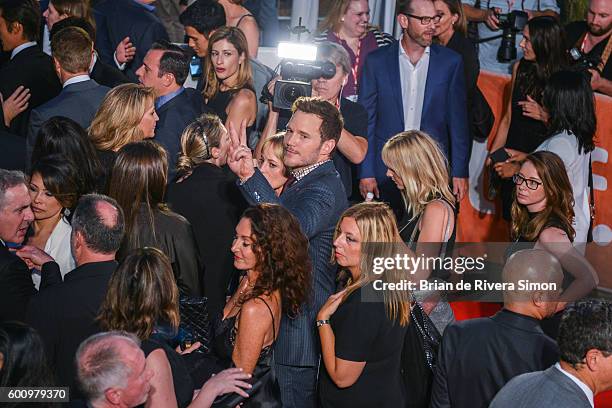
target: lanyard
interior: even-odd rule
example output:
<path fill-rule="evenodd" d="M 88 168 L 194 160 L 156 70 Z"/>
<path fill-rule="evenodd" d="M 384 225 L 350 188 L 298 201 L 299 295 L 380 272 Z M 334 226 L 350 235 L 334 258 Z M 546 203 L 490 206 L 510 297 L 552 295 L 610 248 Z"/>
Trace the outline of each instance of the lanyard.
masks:
<path fill-rule="evenodd" d="M 358 43 L 358 46 L 356 56 L 355 63 L 351 70 L 353 77 L 355 86 L 355 90 L 357 91 L 358 85 L 358 72 L 360 59 L 361 43 L 361 38 Z"/>

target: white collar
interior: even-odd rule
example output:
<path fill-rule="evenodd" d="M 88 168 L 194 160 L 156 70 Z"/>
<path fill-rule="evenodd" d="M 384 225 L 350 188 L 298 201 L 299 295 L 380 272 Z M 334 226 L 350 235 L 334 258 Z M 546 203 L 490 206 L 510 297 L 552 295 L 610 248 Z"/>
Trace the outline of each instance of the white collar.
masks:
<path fill-rule="evenodd" d="M 592 390 L 584 383 L 578 378 L 570 373 L 566 371 L 561 367 L 560 363 L 556 362 L 555 366 L 560 372 L 564 374 L 572 380 L 586 395 L 590 403 L 591 407 L 594 407 L 594 395 Z"/>
<path fill-rule="evenodd" d="M 406 52 L 404 48 L 402 43 L 403 37 L 406 34 L 402 34 L 399 41 L 399 53 L 400 57 L 403 56 L 409 60 L 410 62 L 410 58 Z M 419 60 L 420 62 L 423 58 L 423 56 L 431 54 L 430 53 L 430 46 L 427 46 L 425 49 L 423 54 Z"/>
<path fill-rule="evenodd" d="M 70 78 L 63 83 L 63 88 L 65 88 L 69 85 L 73 84 L 90 80 L 90 79 L 89 75 L 85 74 L 81 74 L 83 75 L 78 75 Z"/>
<path fill-rule="evenodd" d="M 17 47 L 13 49 L 10 59 L 12 60 L 18 53 L 27 48 L 38 45 L 36 41 L 30 41 L 32 42 L 27 42 L 18 46 Z"/>

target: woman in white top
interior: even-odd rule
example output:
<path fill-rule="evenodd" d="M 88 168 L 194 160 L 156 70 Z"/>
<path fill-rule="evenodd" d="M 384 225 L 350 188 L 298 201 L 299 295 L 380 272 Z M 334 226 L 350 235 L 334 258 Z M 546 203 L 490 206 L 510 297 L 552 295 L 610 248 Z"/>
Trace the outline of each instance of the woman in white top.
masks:
<path fill-rule="evenodd" d="M 27 244 L 35 246 L 45 251 L 59 264 L 62 277 L 75 268 L 75 263 L 71 253 L 70 238 L 72 229 L 66 217 L 69 213 L 70 209 L 74 208 L 79 195 L 78 188 L 77 174 L 72 164 L 58 155 L 51 155 L 43 158 L 33 165 L 31 173 L 29 187 L 32 209 L 35 219 L 32 225 L 27 238 Z M 40 282 L 40 272 L 33 269 L 32 278 L 38 290 Z"/>
<path fill-rule="evenodd" d="M 596 120 L 594 102 L 594 95 L 589 81 L 583 73 L 572 71 L 559 71 L 551 76 L 543 94 L 543 109 L 548 113 L 548 120 L 547 124 L 549 137 L 537 147 L 536 151 L 550 151 L 557 154 L 564 163 L 573 191 L 575 217 L 573 224 L 575 231 L 574 245 L 578 245 L 584 252 L 584 244 L 587 240 L 590 221 L 588 194 L 589 163 L 594 146 L 593 138 L 596 130 Z M 509 160 L 517 163 L 516 172 L 520 167 L 519 163 L 525 160 L 526 153 L 506 149 L 511 156 Z"/>

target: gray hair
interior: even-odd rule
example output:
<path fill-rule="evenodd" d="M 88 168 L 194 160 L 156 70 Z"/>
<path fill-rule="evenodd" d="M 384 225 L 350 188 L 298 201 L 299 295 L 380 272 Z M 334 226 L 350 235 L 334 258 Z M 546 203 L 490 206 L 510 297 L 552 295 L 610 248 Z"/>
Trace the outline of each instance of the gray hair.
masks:
<path fill-rule="evenodd" d="M 0 211 L 4 206 L 5 197 L 7 190 L 12 188 L 21 184 L 26 185 L 26 179 L 24 174 L 20 171 L 15 171 L 0 169 Z"/>
<path fill-rule="evenodd" d="M 76 353 L 77 377 L 81 391 L 90 403 L 102 399 L 106 390 L 114 387 L 125 388 L 132 370 L 123 360 L 119 347 L 120 341 L 125 341 L 140 349 L 140 341 L 135 335 L 126 332 L 112 331 L 99 333 L 89 337 L 81 343 Z"/>
<path fill-rule="evenodd" d="M 336 65 L 341 67 L 345 74 L 351 73 L 351 63 L 349 55 L 346 49 L 342 46 L 336 43 L 328 41 L 324 41 L 318 45 L 317 52 L 318 52 L 317 59 L 324 61 L 330 61 Z"/>
<path fill-rule="evenodd" d="M 124 234 L 125 224 L 123 211 L 117 202 L 112 198 L 104 195 L 96 194 L 88 194 L 81 197 L 78 203 L 73 216 L 72 223 L 73 233 L 81 232 L 87 245 L 90 249 L 98 253 L 108 254 L 115 253 L 119 249 Z M 107 203 L 115 209 L 116 213 L 114 219 L 110 220 L 105 219 L 100 215 L 99 206 L 101 202 Z"/>

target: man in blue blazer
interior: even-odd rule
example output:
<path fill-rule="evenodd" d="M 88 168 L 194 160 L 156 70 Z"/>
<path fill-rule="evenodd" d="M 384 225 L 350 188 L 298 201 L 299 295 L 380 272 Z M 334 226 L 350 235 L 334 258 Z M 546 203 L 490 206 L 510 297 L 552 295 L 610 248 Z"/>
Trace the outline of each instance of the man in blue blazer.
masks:
<path fill-rule="evenodd" d="M 68 27 L 58 32 L 53 38 L 51 42 L 54 66 L 58 76 L 64 87 L 59 95 L 31 111 L 26 145 L 27 151 L 26 168 L 30 167 L 30 160 L 40 127 L 45 121 L 55 116 L 61 116 L 69 118 L 75 121 L 85 129 L 90 125 L 102 101 L 110 89 L 97 83 L 89 77 L 89 68 L 91 64 L 93 55 L 93 43 L 86 32 L 82 29 L 77 27 Z"/>
<path fill-rule="evenodd" d="M 431 0 L 405 0 L 398 3 L 398 21 L 403 30 L 403 35 L 400 41 L 369 54 L 363 70 L 359 91 L 359 101 L 368 111 L 368 151 L 365 159 L 360 166 L 360 190 L 364 198 L 369 191 L 389 201 L 397 209 L 399 195 L 395 186 L 386 176 L 387 169 L 382 160 L 381 152 L 386 141 L 394 135 L 405 130 L 418 129 L 428 133 L 437 141 L 449 160 L 454 192 L 459 200 L 466 194 L 468 182 L 468 167 L 471 144 L 468 129 L 463 63 L 460 55 L 450 50 L 432 43 L 437 15 Z"/>
<path fill-rule="evenodd" d="M 136 72 L 140 82 L 144 85 L 155 89 L 157 97 L 155 107 L 159 119 L 156 125 L 155 140 L 165 148 L 168 154 L 169 173 L 168 182 L 172 181 L 176 173 L 176 166 L 180 149 L 180 141 L 183 130 L 205 110 L 209 110 L 204 106 L 202 96 L 197 90 L 182 87 L 189 72 L 189 58 L 181 48 L 166 41 L 155 42 L 144 58 L 143 64 Z"/>
<path fill-rule="evenodd" d="M 313 98 L 300 98 L 293 105 L 293 115 L 288 124 L 284 141 L 285 147 L 284 165 L 292 169 L 290 180 L 285 186 L 279 198 L 261 172 L 253 166 L 252 153 L 246 145 L 247 140 L 244 127 L 240 139 L 231 128 L 232 144 L 227 163 L 240 180 L 240 187 L 247 200 L 253 205 L 265 202 L 280 204 L 289 210 L 299 220 L 303 233 L 309 238 L 309 252 L 313 269 L 313 290 L 312 299 L 295 318 L 283 317 L 275 348 L 275 368 L 281 391 L 283 406 L 313 408 L 316 404 L 316 382 L 320 351 L 315 325 L 316 314 L 335 289 L 336 267 L 330 262 L 334 229 L 339 218 L 347 206 L 346 194 L 341 179 L 334 166 L 331 157 L 344 126 L 338 109 L 328 102 Z"/>

